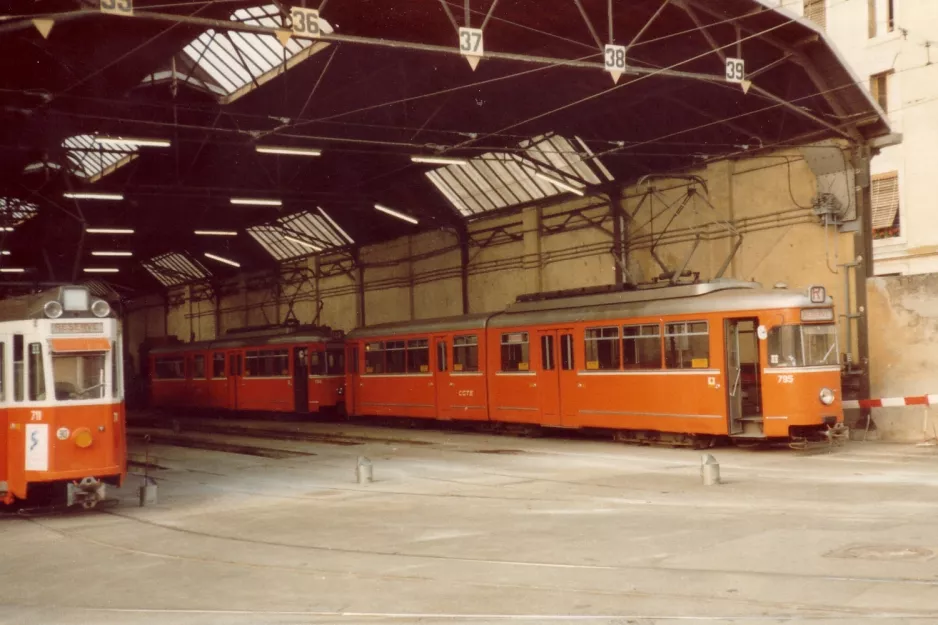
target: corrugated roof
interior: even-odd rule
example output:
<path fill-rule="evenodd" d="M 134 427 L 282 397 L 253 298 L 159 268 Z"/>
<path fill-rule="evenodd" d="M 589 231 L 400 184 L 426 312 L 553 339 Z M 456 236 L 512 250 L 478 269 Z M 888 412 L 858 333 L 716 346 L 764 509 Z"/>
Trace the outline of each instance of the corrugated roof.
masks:
<path fill-rule="evenodd" d="M 183 252 L 170 252 L 152 258 L 141 265 L 162 284 L 167 287 L 177 286 L 206 279 L 211 275 L 210 271 L 193 258 Z"/>
<path fill-rule="evenodd" d="M 214 29 L 208 29 L 184 47 L 180 53 L 171 59 L 169 66 L 146 77 L 142 84 L 166 83 L 170 81 L 199 88 L 213 94 L 223 103 L 227 104 L 244 95 L 273 77 L 328 46 L 328 44 L 307 39 L 290 38 L 284 47 L 275 36 L 235 31 L 220 32 Z M 283 21 L 279 9 L 274 3 L 236 10 L 228 19 L 251 25 L 272 28 L 283 28 Z M 320 30 L 327 35 L 334 30 L 325 20 L 320 19 Z"/>
<path fill-rule="evenodd" d="M 283 217 L 268 223 L 248 228 L 247 232 L 277 261 L 283 261 L 355 243 L 346 233 L 337 228 L 322 216 L 304 211 Z"/>
<path fill-rule="evenodd" d="M 18 198 L 8 197 L 0 197 L 0 226 L 9 228 L 17 226 L 38 214 L 38 205 Z"/>
<path fill-rule="evenodd" d="M 467 165 L 448 165 L 426 172 L 427 177 L 453 206 L 465 217 L 473 217 L 492 210 L 518 205 L 564 193 L 563 189 L 535 175 L 540 173 L 581 190 L 588 185 L 613 180 L 613 176 L 579 137 L 574 137 L 575 144 L 567 138 L 555 134 L 538 136 L 519 144 L 520 152 L 491 152 L 469 159 Z"/>

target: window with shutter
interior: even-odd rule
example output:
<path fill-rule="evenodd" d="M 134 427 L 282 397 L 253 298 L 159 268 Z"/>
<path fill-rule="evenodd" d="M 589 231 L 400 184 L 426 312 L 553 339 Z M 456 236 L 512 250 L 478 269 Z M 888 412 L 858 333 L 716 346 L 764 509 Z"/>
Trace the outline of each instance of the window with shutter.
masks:
<path fill-rule="evenodd" d="M 893 71 L 889 71 L 875 74 L 870 77 L 870 92 L 876 102 L 877 102 L 884 112 L 888 112 L 888 77 Z"/>
<path fill-rule="evenodd" d="M 822 28 L 826 28 L 826 0 L 804 0 L 804 9 L 803 13 L 806 18 L 812 21 Z"/>
<path fill-rule="evenodd" d="M 897 171 L 873 176 L 871 189 L 872 201 L 872 226 L 874 237 L 878 239 L 895 237 L 899 235 L 899 195 L 898 176 Z"/>

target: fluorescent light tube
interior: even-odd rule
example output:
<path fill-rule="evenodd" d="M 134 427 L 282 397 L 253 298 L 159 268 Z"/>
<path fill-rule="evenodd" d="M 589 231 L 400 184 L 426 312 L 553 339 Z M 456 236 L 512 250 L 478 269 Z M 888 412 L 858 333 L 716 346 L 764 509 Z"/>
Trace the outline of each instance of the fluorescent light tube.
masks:
<path fill-rule="evenodd" d="M 105 201 L 120 201 L 124 199 L 123 194 L 115 193 L 91 192 L 66 192 L 62 196 L 69 199 L 107 200 Z"/>
<path fill-rule="evenodd" d="M 91 254 L 92 256 L 105 257 L 128 257 L 132 256 L 132 252 L 128 251 L 92 251 Z"/>
<path fill-rule="evenodd" d="M 412 156 L 411 161 L 415 163 L 449 165 L 468 166 L 470 162 L 466 159 L 448 157 L 428 156 Z"/>
<path fill-rule="evenodd" d="M 320 213 L 329 223 L 334 228 L 344 237 L 347 242 L 353 242 L 353 240 L 331 217 L 320 207 L 316 207 Z"/>
<path fill-rule="evenodd" d="M 229 202 L 234 205 L 245 205 L 268 206 L 275 206 L 279 207 L 282 206 L 282 201 L 278 199 L 247 198 L 246 198 L 232 197 Z"/>
<path fill-rule="evenodd" d="M 291 236 L 287 235 L 283 235 L 283 238 L 288 241 L 310 248 L 316 251 L 322 251 L 323 248 L 307 241 Z"/>
<path fill-rule="evenodd" d="M 0 273 L 25 273 L 25 269 L 23 268 L 4 267 L 0 267 Z"/>
<path fill-rule="evenodd" d="M 412 224 L 418 224 L 418 220 L 410 216 L 379 204 L 375 204 L 374 208 L 379 211 L 397 218 L 404 221 L 408 222 Z"/>
<path fill-rule="evenodd" d="M 161 139 L 140 138 L 126 137 L 116 137 L 98 136 L 94 138 L 94 142 L 99 144 L 133 148 L 140 147 L 170 147 L 171 143 L 169 140 Z"/>
<path fill-rule="evenodd" d="M 195 230 L 194 233 L 195 235 L 206 236 L 237 236 L 237 231 L 213 230 Z"/>
<path fill-rule="evenodd" d="M 542 172 L 534 172 L 536 177 L 540 178 L 560 189 L 573 193 L 579 196 L 584 196 L 584 191 L 578 188 L 559 180 L 541 173 Z"/>
<path fill-rule="evenodd" d="M 219 256 L 209 253 L 204 253 L 205 257 L 215 260 L 222 263 L 230 265 L 236 267 L 242 266 L 238 262 Z"/>
<path fill-rule="evenodd" d="M 116 268 L 85 268 L 82 270 L 86 273 L 118 273 L 120 269 Z"/>
<path fill-rule="evenodd" d="M 300 156 L 308 156 L 315 157 L 321 155 L 321 150 L 308 148 L 301 148 L 282 146 L 270 146 L 256 145 L 255 148 L 258 153 L 287 155 Z"/>
<path fill-rule="evenodd" d="M 86 228 L 86 233 L 97 234 L 134 234 L 134 230 L 125 228 Z"/>

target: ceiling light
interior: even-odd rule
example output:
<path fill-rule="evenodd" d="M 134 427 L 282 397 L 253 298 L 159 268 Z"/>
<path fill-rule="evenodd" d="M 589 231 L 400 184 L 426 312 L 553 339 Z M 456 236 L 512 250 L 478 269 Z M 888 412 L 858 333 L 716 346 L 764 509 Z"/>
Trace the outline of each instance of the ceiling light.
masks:
<path fill-rule="evenodd" d="M 134 230 L 125 228 L 86 228 L 86 232 L 92 234 L 134 234 Z"/>
<path fill-rule="evenodd" d="M 22 268 L 4 267 L 0 267 L 0 273 L 25 273 L 26 269 Z"/>
<path fill-rule="evenodd" d="M 118 273 L 120 269 L 116 268 L 85 268 L 82 270 L 86 273 Z"/>
<path fill-rule="evenodd" d="M 354 241 L 321 207 L 316 207 L 320 213 L 331 225 L 334 228 L 344 237 L 346 241 L 350 242 Z"/>
<path fill-rule="evenodd" d="M 170 147 L 171 143 L 169 140 L 161 139 L 138 138 L 126 137 L 118 137 L 96 136 L 93 141 L 99 144 L 133 148 L 140 147 Z"/>
<path fill-rule="evenodd" d="M 467 159 L 431 156 L 412 156 L 411 161 L 415 163 L 449 165 L 468 166 L 469 162 Z"/>
<path fill-rule="evenodd" d="M 395 217 L 404 221 L 408 222 L 412 224 L 418 224 L 418 220 L 415 218 L 390 208 L 384 206 L 380 204 L 375 204 L 374 208 L 379 211 Z"/>
<path fill-rule="evenodd" d="M 203 254 L 208 258 L 215 260 L 222 263 L 230 265 L 236 267 L 240 267 L 240 263 L 226 258 L 209 253 Z"/>
<path fill-rule="evenodd" d="M 11 253 L 9 250 L 0 250 L 0 255 L 8 256 L 12 254 Z"/>
<path fill-rule="evenodd" d="M 105 257 L 128 257 L 132 256 L 132 252 L 128 251 L 92 251 L 91 254 L 92 256 Z"/>
<path fill-rule="evenodd" d="M 256 145 L 255 148 L 258 153 L 271 154 L 291 155 L 296 156 L 308 156 L 315 157 L 321 155 L 321 150 L 308 148 L 300 148 L 281 146 L 270 146 Z"/>
<path fill-rule="evenodd" d="M 13 232 L 14 228 L 12 227 L 0 227 L 0 231 L 7 232 Z"/>
<path fill-rule="evenodd" d="M 246 205 L 269 206 L 275 206 L 279 207 L 282 206 L 282 201 L 278 199 L 247 198 L 246 198 L 230 197 L 230 203 L 234 205 Z"/>
<path fill-rule="evenodd" d="M 195 235 L 206 236 L 237 236 L 238 232 L 236 231 L 212 230 L 195 230 L 194 233 Z"/>
<path fill-rule="evenodd" d="M 584 191 L 578 188 L 559 180 L 541 173 L 542 172 L 534 172 L 536 177 L 540 178 L 553 185 L 561 189 L 575 194 L 579 196 L 584 196 Z"/>
<path fill-rule="evenodd" d="M 105 200 L 108 201 L 120 201 L 124 199 L 123 194 L 115 193 L 85 192 L 67 192 L 62 195 L 66 198 L 71 199 Z"/>
<path fill-rule="evenodd" d="M 322 251 L 323 248 L 312 243 L 292 236 L 287 235 L 283 235 L 283 238 L 288 241 L 310 248 L 316 251 Z"/>

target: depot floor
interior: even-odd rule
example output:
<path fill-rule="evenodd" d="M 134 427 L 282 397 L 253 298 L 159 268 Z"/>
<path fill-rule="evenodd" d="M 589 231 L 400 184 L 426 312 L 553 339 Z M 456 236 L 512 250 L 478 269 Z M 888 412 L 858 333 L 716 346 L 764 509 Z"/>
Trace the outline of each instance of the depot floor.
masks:
<path fill-rule="evenodd" d="M 252 444 L 287 452 L 276 458 L 151 444 L 160 502 L 141 509 L 135 498 L 141 478 L 132 475 L 118 505 L 105 510 L 27 519 L 0 519 L 0 623 L 130 623 L 138 624 L 279 623 L 668 623 L 672 622 L 781 623 L 938 623 L 938 449 L 853 442 L 834 453 L 806 456 L 787 450 L 714 449 L 725 483 L 711 488 L 699 483 L 700 451 L 631 447 L 610 442 L 512 437 L 329 424 L 303 424 L 304 431 L 322 434 L 324 442 L 265 440 L 197 433 L 182 436 Z M 374 461 L 374 483 L 357 485 L 353 471 L 359 455 Z"/>

